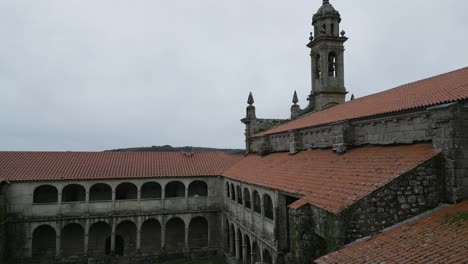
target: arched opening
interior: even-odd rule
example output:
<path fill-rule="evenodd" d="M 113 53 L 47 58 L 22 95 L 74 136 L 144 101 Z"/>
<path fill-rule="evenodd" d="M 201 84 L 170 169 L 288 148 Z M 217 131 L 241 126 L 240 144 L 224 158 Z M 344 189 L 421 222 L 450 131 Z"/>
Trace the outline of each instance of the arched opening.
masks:
<path fill-rule="evenodd" d="M 112 199 L 112 189 L 109 185 L 102 183 L 98 183 L 93 185 L 90 189 L 89 196 L 89 200 L 92 201 L 111 201 Z"/>
<path fill-rule="evenodd" d="M 132 183 L 126 182 L 118 185 L 116 189 L 116 200 L 122 200 L 137 199 L 137 187 Z"/>
<path fill-rule="evenodd" d="M 190 182 L 188 193 L 189 197 L 207 196 L 208 194 L 208 187 L 206 183 L 198 180 L 191 183 Z"/>
<path fill-rule="evenodd" d="M 263 263 L 266 264 L 272 264 L 272 257 L 269 251 L 265 249 L 263 252 Z"/>
<path fill-rule="evenodd" d="M 261 201 L 259 193 L 256 190 L 255 192 L 254 190 L 253 195 L 254 201 L 253 199 L 254 205 L 254 211 L 260 214 L 261 214 Z"/>
<path fill-rule="evenodd" d="M 171 251 L 182 251 L 185 247 L 185 224 L 183 220 L 179 218 L 176 217 L 171 219 L 166 223 L 166 248 Z"/>
<path fill-rule="evenodd" d="M 43 185 L 38 187 L 34 190 L 33 199 L 33 203 L 57 203 L 58 201 L 58 189 L 51 185 Z"/>
<path fill-rule="evenodd" d="M 189 225 L 189 246 L 194 249 L 203 248 L 208 246 L 208 224 L 207 220 L 203 217 L 196 217 L 191 220 L 191 221 Z"/>
<path fill-rule="evenodd" d="M 242 204 L 243 200 L 242 202 L 242 194 L 241 187 L 238 185 L 236 188 L 237 198 L 237 202 L 240 204 Z"/>
<path fill-rule="evenodd" d="M 56 232 L 54 228 L 48 225 L 41 225 L 34 230 L 32 240 L 32 257 L 48 257 L 55 256 L 56 248 Z"/>
<path fill-rule="evenodd" d="M 161 247 L 161 226 L 159 222 L 155 219 L 150 219 L 145 221 L 142 225 L 141 230 L 141 250 L 144 252 L 150 252 L 159 251 Z"/>
<path fill-rule="evenodd" d="M 231 198 L 234 202 L 236 199 L 236 197 L 235 188 L 233 184 L 231 184 Z"/>
<path fill-rule="evenodd" d="M 331 35 L 335 35 L 335 24 L 333 23 L 331 23 Z"/>
<path fill-rule="evenodd" d="M 224 231 L 225 241 L 225 252 L 229 252 L 230 233 L 229 228 L 229 223 L 227 219 L 225 221 Z"/>
<path fill-rule="evenodd" d="M 230 244 L 230 251 L 233 256 L 236 256 L 236 247 L 235 240 L 236 242 L 235 237 L 236 235 L 234 225 L 231 224 L 230 231 L 230 235 L 231 239 Z"/>
<path fill-rule="evenodd" d="M 72 223 L 67 225 L 62 229 L 61 238 L 61 247 L 63 256 L 76 256 L 84 254 L 84 229 L 80 224 L 76 223 Z"/>
<path fill-rule="evenodd" d="M 76 184 L 70 184 L 63 188 L 62 193 L 62 202 L 72 202 L 85 201 L 86 193 L 85 189 L 83 186 Z"/>
<path fill-rule="evenodd" d="M 330 52 L 328 56 L 328 75 L 331 77 L 337 77 L 337 62 L 336 64 L 337 57 L 335 52 Z"/>
<path fill-rule="evenodd" d="M 247 261 L 246 264 L 251 264 L 251 245 L 249 237 L 246 235 L 244 235 L 244 245 L 246 249 L 246 257 Z"/>
<path fill-rule="evenodd" d="M 230 198 L 230 192 L 229 183 L 226 182 L 226 197 Z"/>
<path fill-rule="evenodd" d="M 236 236 L 237 238 L 237 247 L 239 250 L 239 261 L 240 259 L 242 263 L 243 258 L 243 254 L 242 239 L 242 234 L 239 228 L 238 227 Z"/>
<path fill-rule="evenodd" d="M 250 208 L 251 210 L 251 205 L 250 190 L 249 192 L 248 188 L 244 188 L 244 204 L 246 208 Z"/>
<path fill-rule="evenodd" d="M 156 199 L 161 198 L 162 190 L 161 192 L 162 189 L 160 184 L 155 182 L 146 182 L 148 183 L 144 183 L 141 188 L 141 198 L 144 199 Z"/>
<path fill-rule="evenodd" d="M 324 23 L 322 26 L 322 32 L 323 34 L 327 34 L 326 26 Z"/>
<path fill-rule="evenodd" d="M 167 184 L 165 190 L 165 196 L 166 198 L 181 197 L 185 197 L 185 186 L 182 182 L 178 181 L 174 181 Z"/>
<path fill-rule="evenodd" d="M 117 225 L 116 230 L 116 237 L 120 235 L 123 240 L 123 248 L 121 256 L 122 255 L 128 255 L 132 253 L 136 250 L 136 235 L 137 229 L 135 223 L 132 222 L 127 220 L 122 222 Z M 119 254 L 117 246 L 117 238 L 116 241 L 116 254 Z"/>
<path fill-rule="evenodd" d="M 92 225 L 89 230 L 88 239 L 89 239 L 88 244 L 88 254 L 94 256 L 98 256 L 106 254 L 106 255 L 110 254 L 110 243 L 108 248 L 106 248 L 106 239 L 110 237 L 111 233 L 111 228 L 108 223 L 102 222 L 97 222 Z"/>
<path fill-rule="evenodd" d="M 264 214 L 266 218 L 273 220 L 273 205 L 271 197 L 267 194 L 264 194 L 263 198 L 264 208 Z"/>
<path fill-rule="evenodd" d="M 115 249 L 114 253 L 119 256 L 123 256 L 125 247 L 123 238 L 119 235 L 116 235 L 115 238 Z M 110 255 L 111 253 L 111 236 L 109 236 L 106 240 L 105 249 L 105 253 L 106 255 Z"/>
<path fill-rule="evenodd" d="M 261 254 L 260 249 L 257 242 L 255 242 L 257 241 L 253 242 L 252 247 L 252 251 L 253 255 L 254 263 L 261 262 Z"/>
<path fill-rule="evenodd" d="M 321 70 L 321 58 L 319 54 L 318 53 L 315 57 L 315 71 L 313 72 L 315 72 L 314 76 L 315 74 L 315 79 L 320 79 L 321 77 L 321 73 L 322 75 Z"/>

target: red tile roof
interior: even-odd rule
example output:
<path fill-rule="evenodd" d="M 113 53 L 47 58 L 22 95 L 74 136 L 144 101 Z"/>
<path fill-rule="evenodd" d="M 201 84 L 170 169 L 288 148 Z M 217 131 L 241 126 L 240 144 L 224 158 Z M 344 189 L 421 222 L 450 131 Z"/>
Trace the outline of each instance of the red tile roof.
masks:
<path fill-rule="evenodd" d="M 258 134 L 255 136 L 285 132 L 285 131 L 322 125 L 340 121 L 349 120 L 366 117 L 414 109 L 446 103 L 459 101 L 468 99 L 468 67 L 458 70 L 397 87 L 389 90 L 364 97 L 318 112 L 310 114 Z"/>
<path fill-rule="evenodd" d="M 290 155 L 286 153 L 273 153 L 264 157 L 249 155 L 222 174 L 225 176 L 242 181 L 288 192 L 301 194 L 307 202 L 333 213 L 337 213 L 396 178 L 403 173 L 407 172 L 437 155 L 440 151 L 432 149 L 431 144 L 420 144 L 416 145 L 368 147 L 353 149 L 342 155 L 338 155 L 329 150 L 310 150 L 301 152 L 295 155 Z"/>
<path fill-rule="evenodd" d="M 66 180 L 109 179 L 132 178 L 162 177 L 217 176 L 242 159 L 242 155 L 227 154 L 220 152 L 197 152 L 189 156 L 179 152 L 62 152 L 0 152 L 0 180 L 19 181 Z"/>
<path fill-rule="evenodd" d="M 352 244 L 339 251 L 329 254 L 315 261 L 320 264 L 331 263 L 468 263 L 468 200 L 457 205 L 453 205 L 439 210 L 416 220 L 408 222 L 380 233 L 362 241 Z"/>

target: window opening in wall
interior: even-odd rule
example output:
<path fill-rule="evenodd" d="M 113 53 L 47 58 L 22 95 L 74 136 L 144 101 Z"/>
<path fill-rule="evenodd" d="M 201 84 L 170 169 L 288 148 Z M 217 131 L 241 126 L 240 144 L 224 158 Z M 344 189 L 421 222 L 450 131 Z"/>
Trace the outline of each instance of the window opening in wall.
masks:
<path fill-rule="evenodd" d="M 320 79 L 322 77 L 321 68 L 321 59 L 319 54 L 318 53 L 315 57 L 315 79 Z"/>
<path fill-rule="evenodd" d="M 141 230 L 141 248 L 142 252 L 152 253 L 161 249 L 161 226 L 158 220 L 154 219 L 150 219 L 145 221 L 142 225 Z"/>
<path fill-rule="evenodd" d="M 89 200 L 92 201 L 111 201 L 112 199 L 112 189 L 109 185 L 102 183 L 98 183 L 93 185 L 90 189 L 89 196 Z"/>
<path fill-rule="evenodd" d="M 226 195 L 229 199 L 230 197 L 230 190 L 229 183 L 226 183 Z"/>
<path fill-rule="evenodd" d="M 83 254 L 84 250 L 84 229 L 80 224 L 76 223 L 72 223 L 67 225 L 62 229 L 61 236 L 61 243 L 62 255 L 67 257 L 70 256 L 79 256 Z"/>
<path fill-rule="evenodd" d="M 267 194 L 264 194 L 263 198 L 264 206 L 264 213 L 266 218 L 273 220 L 273 205 L 271 197 Z"/>
<path fill-rule="evenodd" d="M 243 259 L 243 255 L 242 238 L 242 234 L 239 228 L 237 230 L 237 236 L 236 234 L 237 240 L 237 245 L 240 250 L 239 251 L 239 256 L 241 260 Z"/>
<path fill-rule="evenodd" d="M 328 58 L 328 68 L 329 76 L 332 77 L 337 77 L 337 68 L 336 57 L 336 53 L 332 52 L 330 52 Z"/>
<path fill-rule="evenodd" d="M 255 190 L 253 194 L 254 202 L 254 211 L 260 214 L 261 214 L 261 201 L 259 193 L 256 191 Z"/>
<path fill-rule="evenodd" d="M 144 184 L 143 184 L 141 188 L 141 198 L 144 199 L 157 199 L 161 198 L 161 186 L 159 183 L 155 182 L 148 182 Z"/>
<path fill-rule="evenodd" d="M 42 225 L 38 227 L 33 231 L 32 242 L 32 256 L 49 257 L 55 256 L 56 244 L 56 232 L 54 228 L 48 225 Z"/>
<path fill-rule="evenodd" d="M 323 34 L 327 34 L 326 26 L 324 23 L 322 26 L 322 32 Z"/>
<path fill-rule="evenodd" d="M 62 202 L 74 202 L 85 201 L 86 197 L 86 192 L 84 187 L 80 185 L 76 184 L 70 184 L 65 187 L 62 191 Z"/>
<path fill-rule="evenodd" d="M 249 192 L 248 188 L 244 188 L 244 201 L 245 207 L 251 209 L 251 205 L 250 190 Z"/>
<path fill-rule="evenodd" d="M 331 34 L 334 35 L 335 33 L 335 25 L 333 22 L 331 25 Z"/>
<path fill-rule="evenodd" d="M 132 183 L 131 183 L 125 182 L 127 183 L 122 183 L 117 186 L 116 191 L 116 200 L 120 200 L 137 199 L 137 187 Z"/>
<path fill-rule="evenodd" d="M 181 219 L 176 217 L 169 220 L 166 224 L 166 246 L 167 250 L 172 251 L 182 251 L 185 247 L 185 223 Z"/>
<path fill-rule="evenodd" d="M 231 198 L 234 202 L 236 199 L 236 197 L 235 188 L 233 184 L 231 184 Z"/>
<path fill-rule="evenodd" d="M 248 236 L 249 235 L 244 235 L 244 245 L 246 246 L 246 250 L 247 262 L 246 264 L 251 264 L 251 245 L 250 240 Z"/>
<path fill-rule="evenodd" d="M 237 202 L 240 204 L 242 204 L 243 200 L 242 198 L 242 194 L 241 187 L 238 185 L 236 188 L 237 198 Z"/>
<path fill-rule="evenodd" d="M 165 197 L 168 198 L 181 197 L 185 197 L 185 186 L 182 182 L 178 181 L 175 181 L 168 183 L 165 188 Z"/>
<path fill-rule="evenodd" d="M 191 220 L 191 221 L 189 225 L 189 244 L 190 248 L 195 249 L 203 248 L 208 246 L 208 224 L 207 220 L 203 217 L 196 217 Z"/>
<path fill-rule="evenodd" d="M 58 190 L 54 186 L 48 185 L 43 185 L 38 187 L 34 190 L 33 197 L 33 203 L 57 203 L 58 201 Z"/>
<path fill-rule="evenodd" d="M 232 255 L 236 256 L 236 246 L 235 241 L 236 243 L 235 234 L 235 230 L 233 224 L 231 224 L 230 231 L 230 235 L 231 239 L 230 244 L 230 251 Z"/>
<path fill-rule="evenodd" d="M 198 180 L 191 183 L 190 182 L 188 193 L 189 197 L 208 196 L 208 187 L 206 183 Z"/>
<path fill-rule="evenodd" d="M 229 223 L 227 219 L 226 218 L 224 227 L 225 241 L 225 252 L 228 253 L 229 251 L 230 234 L 229 229 Z"/>

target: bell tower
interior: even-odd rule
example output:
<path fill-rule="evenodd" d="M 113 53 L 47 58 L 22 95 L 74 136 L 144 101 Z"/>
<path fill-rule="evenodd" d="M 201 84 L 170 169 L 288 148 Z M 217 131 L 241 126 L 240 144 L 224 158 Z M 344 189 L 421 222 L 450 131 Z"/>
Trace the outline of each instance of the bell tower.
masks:
<path fill-rule="evenodd" d="M 310 41 L 307 45 L 311 50 L 310 54 L 312 70 L 311 74 L 312 78 L 312 89 L 308 99 L 309 101 L 309 111 L 319 111 L 345 102 L 345 96 L 347 92 L 344 85 L 344 43 L 348 39 L 345 35 L 344 31 L 340 31 L 340 27 L 341 17 L 339 12 L 330 4 L 329 0 L 323 0 L 323 4 L 313 16 L 312 23 L 314 29 L 314 33 L 311 32 Z"/>

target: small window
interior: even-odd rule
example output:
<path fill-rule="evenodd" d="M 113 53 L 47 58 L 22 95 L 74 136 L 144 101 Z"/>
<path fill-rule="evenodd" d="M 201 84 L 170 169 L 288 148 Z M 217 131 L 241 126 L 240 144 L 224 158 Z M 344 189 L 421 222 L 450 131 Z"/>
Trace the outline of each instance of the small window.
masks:
<path fill-rule="evenodd" d="M 336 64 L 337 57 L 335 52 L 330 52 L 328 58 L 328 72 L 330 77 L 337 77 L 337 62 Z"/>

